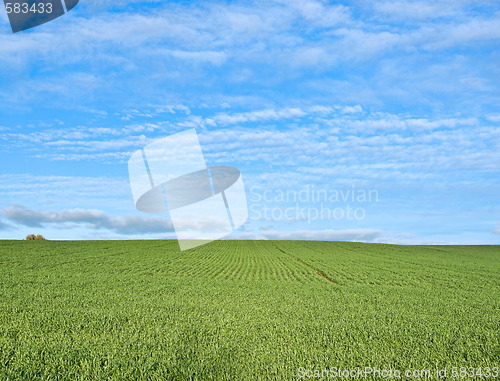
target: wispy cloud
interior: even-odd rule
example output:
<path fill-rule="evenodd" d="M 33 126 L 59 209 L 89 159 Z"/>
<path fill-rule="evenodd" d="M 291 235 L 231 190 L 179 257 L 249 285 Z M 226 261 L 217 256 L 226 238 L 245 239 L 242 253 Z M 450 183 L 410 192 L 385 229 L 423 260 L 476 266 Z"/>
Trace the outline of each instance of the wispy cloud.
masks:
<path fill-rule="evenodd" d="M 490 114 L 486 116 L 486 119 L 492 122 L 496 123 L 500 122 L 500 114 Z"/>
<path fill-rule="evenodd" d="M 248 59 L 251 53 L 252 60 L 261 60 L 270 57 L 282 57 L 279 64 L 294 64 L 286 61 L 288 55 L 278 54 L 286 48 L 297 53 L 304 51 L 313 51 L 323 46 L 338 58 L 349 57 L 359 59 L 360 55 L 368 57 L 396 46 L 405 50 L 404 44 L 413 43 L 415 47 L 434 48 L 466 43 L 473 41 L 499 38 L 498 18 L 494 14 L 482 20 L 468 18 L 463 5 L 454 7 L 450 1 L 446 3 L 397 1 L 375 3 L 374 8 L 378 15 L 425 20 L 424 27 L 414 30 L 391 25 L 391 31 L 375 31 L 376 22 L 360 22 L 353 19 L 352 11 L 371 11 L 370 6 L 357 9 L 342 5 L 329 5 L 322 1 L 309 1 L 250 2 L 246 5 L 235 3 L 223 7 L 216 3 L 201 5 L 195 10 L 191 7 L 183 7 L 176 4 L 164 4 L 131 12 L 125 10 L 114 13 L 94 14 L 90 17 L 78 17 L 79 13 L 72 14 L 72 20 L 55 24 L 43 34 L 26 34 L 17 38 L 15 44 L 8 34 L 0 35 L 0 39 L 4 53 L 2 60 L 20 59 L 23 55 L 27 58 L 38 51 L 47 54 L 47 61 L 53 53 L 55 59 L 73 62 L 84 52 L 105 53 L 109 43 L 114 46 L 114 54 L 122 48 L 138 47 L 137 54 L 153 54 L 158 57 L 166 54 L 176 59 L 220 64 L 230 57 L 239 61 L 238 56 L 227 52 L 242 52 L 241 58 Z M 321 45 L 297 35 L 297 23 L 312 33 L 320 33 Z M 459 13 L 460 17 L 454 22 L 433 23 L 432 18 Z M 76 45 L 81 46 L 74 56 L 61 54 Z M 168 41 L 169 48 L 158 48 L 159 41 Z M 118 65 L 128 64 L 122 58 Z M 248 53 L 243 53 L 242 41 Z M 248 50 L 248 41 L 252 44 Z"/>
<path fill-rule="evenodd" d="M 327 230 L 315 231 L 309 230 L 287 231 L 266 231 L 262 233 L 267 239 L 292 240 L 311 240 L 340 241 L 360 241 L 371 242 L 380 237 L 385 233 L 383 231 L 374 229 L 353 229 L 351 230 Z"/>
<path fill-rule="evenodd" d="M 447 117 L 433 118 L 428 116 L 414 117 L 406 115 L 366 112 L 358 105 L 303 105 L 295 107 L 276 107 L 245 112 L 224 112 L 201 116 L 195 114 L 200 110 L 184 110 L 177 115 L 168 107 L 163 110 L 177 119 L 171 122 L 139 123 L 117 128 L 89 127 L 37 129 L 30 133 L 16 132 L 10 129 L 0 133 L 0 139 L 9 140 L 9 147 L 22 146 L 25 153 L 31 151 L 34 158 L 55 161 L 89 161 L 112 164 L 125 163 L 132 153 L 153 140 L 187 128 L 197 128 L 208 159 L 212 164 L 230 162 L 250 164 L 258 162 L 262 163 L 292 165 L 298 173 L 362 177 L 382 180 L 394 178 L 419 179 L 443 177 L 442 170 L 465 171 L 475 169 L 476 173 L 486 173 L 499 170 L 500 154 L 496 147 L 500 142 L 500 130 L 487 121 L 474 117 Z M 141 110 L 135 110 L 134 114 L 142 114 Z M 46 148 L 40 153 L 40 146 Z"/>
<path fill-rule="evenodd" d="M 1 220 L 0 221 L 0 231 L 7 230 L 11 229 L 12 227 L 12 226 L 6 223 Z"/>
<path fill-rule="evenodd" d="M 287 109 L 278 110 L 274 109 L 260 110 L 251 112 L 235 114 L 228 114 L 226 113 L 218 114 L 211 119 L 218 124 L 225 125 L 249 122 L 266 121 L 272 120 L 289 119 L 299 118 L 305 116 L 306 114 L 302 109 L 298 108 L 289 108 Z"/>
<path fill-rule="evenodd" d="M 404 0 L 405 1 L 389 1 L 378 1 L 373 3 L 373 7 L 378 17 L 386 17 L 395 20 L 412 20 L 432 19 L 456 15 L 461 12 L 462 5 L 459 1 L 453 2 L 445 2 L 441 1 L 429 2 L 421 1 L 417 2 Z"/>

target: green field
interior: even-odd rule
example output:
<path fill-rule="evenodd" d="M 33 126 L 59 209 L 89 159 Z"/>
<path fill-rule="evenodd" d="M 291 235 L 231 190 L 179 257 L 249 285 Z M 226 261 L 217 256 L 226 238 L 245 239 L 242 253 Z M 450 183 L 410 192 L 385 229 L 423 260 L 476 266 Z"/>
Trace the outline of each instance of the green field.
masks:
<path fill-rule="evenodd" d="M 0 241 L 0 380 L 67 379 L 143 379 L 192 380 L 301 379 L 299 369 L 361 368 L 431 370 L 433 380 L 436 368 L 467 367 L 496 367 L 500 360 L 500 246 L 404 246 L 352 243 L 292 241 L 219 241 L 181 253 L 176 241 L 123 241 L 47 242 Z"/>

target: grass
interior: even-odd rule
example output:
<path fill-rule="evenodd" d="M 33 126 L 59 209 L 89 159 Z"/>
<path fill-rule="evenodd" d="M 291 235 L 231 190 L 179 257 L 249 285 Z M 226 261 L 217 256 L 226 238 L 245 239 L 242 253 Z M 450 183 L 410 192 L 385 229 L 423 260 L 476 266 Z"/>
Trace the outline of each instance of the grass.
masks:
<path fill-rule="evenodd" d="M 137 379 L 196 380 L 299 379 L 298 367 L 309 369 L 352 368 L 369 366 L 381 369 L 430 369 L 434 380 L 435 368 L 499 366 L 500 358 L 500 248 L 496 246 L 400 246 L 353 243 L 291 241 L 219 241 L 185 252 L 179 252 L 176 241 L 130 241 L 44 242 L 0 241 L 0 380 Z"/>

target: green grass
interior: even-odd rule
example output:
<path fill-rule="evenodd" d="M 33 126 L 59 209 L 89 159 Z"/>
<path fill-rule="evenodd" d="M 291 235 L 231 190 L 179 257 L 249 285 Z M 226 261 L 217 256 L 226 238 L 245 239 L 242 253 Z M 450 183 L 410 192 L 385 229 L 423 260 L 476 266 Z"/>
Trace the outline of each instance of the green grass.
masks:
<path fill-rule="evenodd" d="M 179 252 L 176 241 L 13 242 L 0 240 L 0 380 L 66 379 L 146 379 L 195 380 L 298 379 L 299 366 L 307 369 L 352 368 L 369 366 L 384 369 L 432 369 L 457 366 L 484 367 L 499 366 L 500 357 L 500 246 L 400 246 L 352 243 L 289 241 L 219 241 L 185 252 Z"/>

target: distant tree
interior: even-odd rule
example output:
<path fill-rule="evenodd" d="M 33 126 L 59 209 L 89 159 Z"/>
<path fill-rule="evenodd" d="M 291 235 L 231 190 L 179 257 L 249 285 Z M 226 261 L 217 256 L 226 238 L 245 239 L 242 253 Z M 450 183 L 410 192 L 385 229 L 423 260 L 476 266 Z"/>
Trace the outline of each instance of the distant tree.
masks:
<path fill-rule="evenodd" d="M 45 238 L 41 235 L 40 235 L 31 234 L 27 235 L 25 239 L 28 240 L 46 240 L 46 238 Z"/>

